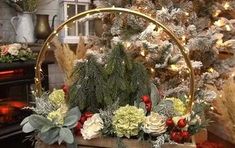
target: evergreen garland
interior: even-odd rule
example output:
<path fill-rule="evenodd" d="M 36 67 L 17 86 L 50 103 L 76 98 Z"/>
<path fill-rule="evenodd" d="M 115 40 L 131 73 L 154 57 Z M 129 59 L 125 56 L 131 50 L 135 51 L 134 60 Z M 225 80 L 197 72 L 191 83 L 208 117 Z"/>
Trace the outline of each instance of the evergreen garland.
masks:
<path fill-rule="evenodd" d="M 75 83 L 71 86 L 69 96 L 69 104 L 71 108 L 78 105 L 81 110 L 97 111 L 99 108 L 103 108 L 111 105 L 118 100 L 120 105 L 124 105 L 128 104 L 133 105 L 135 101 L 140 102 L 140 97 L 149 94 L 149 77 L 144 65 L 138 62 L 133 60 L 125 51 L 123 45 L 119 43 L 114 48 L 107 57 L 107 61 L 105 66 L 96 60 L 95 56 L 90 56 L 86 61 L 78 63 L 73 75 Z"/>

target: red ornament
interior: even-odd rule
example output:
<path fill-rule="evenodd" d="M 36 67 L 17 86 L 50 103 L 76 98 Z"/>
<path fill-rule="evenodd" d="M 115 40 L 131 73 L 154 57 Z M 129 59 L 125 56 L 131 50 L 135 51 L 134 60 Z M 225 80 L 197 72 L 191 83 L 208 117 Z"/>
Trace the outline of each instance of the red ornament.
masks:
<path fill-rule="evenodd" d="M 93 116 L 93 113 L 91 112 L 85 112 L 84 115 L 86 118 L 87 119 Z"/>
<path fill-rule="evenodd" d="M 64 84 L 62 87 L 63 90 L 65 94 L 67 94 L 69 89 L 68 85 Z"/>
<path fill-rule="evenodd" d="M 184 128 L 187 124 L 185 117 L 184 119 L 180 119 L 177 124 L 178 127 L 180 128 Z"/>
<path fill-rule="evenodd" d="M 151 101 L 150 97 L 147 95 L 143 96 L 142 95 L 141 99 L 145 104 L 148 103 L 152 102 Z"/>
<path fill-rule="evenodd" d="M 181 131 L 181 134 L 182 138 L 187 139 L 191 136 L 190 135 L 188 131 Z"/>
<path fill-rule="evenodd" d="M 182 139 L 181 132 L 171 132 L 170 137 L 170 139 L 174 141 L 175 142 L 180 143 Z"/>
<path fill-rule="evenodd" d="M 166 125 L 169 127 L 171 127 L 175 126 L 174 121 L 173 122 L 172 118 L 168 118 L 166 121 Z"/>

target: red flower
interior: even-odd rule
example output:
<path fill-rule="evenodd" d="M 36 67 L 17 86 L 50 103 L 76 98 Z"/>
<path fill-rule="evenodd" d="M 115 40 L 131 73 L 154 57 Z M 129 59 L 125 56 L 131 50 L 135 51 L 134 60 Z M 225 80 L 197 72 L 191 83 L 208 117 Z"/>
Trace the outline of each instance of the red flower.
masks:
<path fill-rule="evenodd" d="M 81 132 L 80 131 L 83 126 L 84 122 L 89 118 L 93 116 L 93 113 L 91 112 L 86 112 L 82 114 L 78 122 L 76 127 L 75 128 L 75 134 L 79 136 L 80 134 L 81 136 Z"/>
<path fill-rule="evenodd" d="M 75 133 L 77 136 L 81 135 L 81 129 L 83 126 L 81 122 L 78 122 L 76 127 L 75 128 Z"/>
<path fill-rule="evenodd" d="M 93 113 L 91 112 L 85 112 L 84 115 L 87 119 L 93 116 Z"/>

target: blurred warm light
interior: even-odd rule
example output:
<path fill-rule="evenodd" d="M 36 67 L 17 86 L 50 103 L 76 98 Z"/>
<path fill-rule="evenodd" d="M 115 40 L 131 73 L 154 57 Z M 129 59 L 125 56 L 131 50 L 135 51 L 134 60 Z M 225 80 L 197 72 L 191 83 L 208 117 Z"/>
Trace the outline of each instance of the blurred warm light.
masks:
<path fill-rule="evenodd" d="M 223 46 L 223 39 L 218 39 L 220 40 L 216 40 L 218 41 L 216 43 L 217 47 Z"/>
<path fill-rule="evenodd" d="M 230 6 L 229 2 L 225 2 L 225 4 L 223 6 L 225 10 L 229 10 L 228 9 Z"/>
<path fill-rule="evenodd" d="M 170 64 L 170 69 L 174 71 L 179 71 L 179 69 L 177 65 L 173 64 L 171 66 Z"/>
<path fill-rule="evenodd" d="M 150 69 L 152 73 L 155 73 L 155 69 L 153 68 Z"/>
<path fill-rule="evenodd" d="M 208 71 L 212 73 L 215 71 L 213 68 L 209 68 Z"/>
<path fill-rule="evenodd" d="M 143 50 L 141 50 L 140 53 L 142 56 L 146 56 L 145 51 Z"/>
<path fill-rule="evenodd" d="M 189 16 L 189 13 L 187 12 L 184 13 L 186 14 L 184 15 Z"/>
<path fill-rule="evenodd" d="M 217 17 L 221 12 L 221 10 L 217 10 L 213 13 L 213 17 Z"/>
<path fill-rule="evenodd" d="M 225 25 L 225 29 L 228 31 L 231 31 L 232 30 L 230 26 L 229 25 Z"/>
<path fill-rule="evenodd" d="M 214 22 L 214 26 L 215 25 L 219 27 L 221 27 L 225 25 L 225 22 L 224 21 L 220 19 L 220 20 Z"/>

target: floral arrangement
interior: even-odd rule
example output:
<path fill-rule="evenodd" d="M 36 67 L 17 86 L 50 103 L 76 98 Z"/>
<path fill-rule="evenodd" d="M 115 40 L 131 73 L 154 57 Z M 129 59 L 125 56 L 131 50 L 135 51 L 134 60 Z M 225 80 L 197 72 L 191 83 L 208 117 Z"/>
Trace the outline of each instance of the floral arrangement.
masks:
<path fill-rule="evenodd" d="M 12 44 L 0 46 L 0 63 L 10 63 L 18 61 L 23 61 L 32 60 L 36 59 L 37 54 L 32 52 L 33 51 L 29 48 L 20 44 L 16 43 L 15 43 L 13 44 Z"/>
<path fill-rule="evenodd" d="M 16 11 L 21 12 L 34 12 L 36 9 L 38 4 L 38 0 L 5 0 L 5 4 L 6 3 L 11 7 L 13 7 Z"/>
<path fill-rule="evenodd" d="M 21 123 L 23 132 L 28 133 L 34 131 L 36 132 L 39 139 L 48 144 L 52 144 L 56 142 L 60 144 L 64 141 L 68 144 L 70 144 L 74 143 L 74 139 L 73 134 L 71 130 L 72 129 L 77 126 L 77 122 L 80 117 L 81 113 L 77 107 L 70 109 L 69 110 L 67 106 L 65 103 L 65 97 L 64 99 L 65 94 L 63 90 L 55 90 L 50 94 L 46 93 L 39 98 L 37 97 L 35 98 L 36 106 L 34 107 L 30 107 L 35 113 L 25 118 Z"/>

